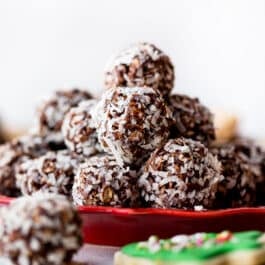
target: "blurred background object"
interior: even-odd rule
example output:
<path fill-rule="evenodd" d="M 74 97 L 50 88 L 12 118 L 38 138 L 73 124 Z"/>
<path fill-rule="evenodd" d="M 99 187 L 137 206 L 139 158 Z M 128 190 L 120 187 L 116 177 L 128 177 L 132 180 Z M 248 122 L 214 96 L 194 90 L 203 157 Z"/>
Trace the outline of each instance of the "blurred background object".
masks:
<path fill-rule="evenodd" d="M 3 143 L 9 141 L 18 137 L 26 134 L 29 131 L 26 128 L 22 129 L 22 127 L 20 128 L 13 127 L 13 128 L 9 126 L 2 126 L 0 130 L 1 143 Z"/>
<path fill-rule="evenodd" d="M 238 135 L 238 127 L 239 123 L 238 118 L 235 114 L 226 112 L 222 110 L 215 110 L 214 113 L 214 121 L 216 138 L 216 142 L 219 143 L 223 143 L 227 142 L 231 140 Z"/>
<path fill-rule="evenodd" d="M 0 119 L 0 144 L 4 143 L 5 141 L 5 137 L 3 129 L 2 121 Z"/>
<path fill-rule="evenodd" d="M 171 1 L 155 0 L 116 1 L 102 0 L 93 1 L 55 0 L 0 1 L 0 30 L 1 34 L 0 49 L 0 112 L 6 122 L 5 126 L 19 131 L 29 127 L 32 122 L 35 107 L 42 98 L 47 96 L 57 88 L 89 87 L 93 93 L 98 95 L 102 91 L 104 66 L 112 54 L 138 41 L 148 41 L 156 44 L 171 57 L 176 69 L 175 91 L 198 97 L 208 106 L 238 113 L 240 117 L 243 134 L 261 138 L 265 135 L 265 115 L 262 115 L 265 96 L 265 0 L 235 0 L 181 0 Z"/>

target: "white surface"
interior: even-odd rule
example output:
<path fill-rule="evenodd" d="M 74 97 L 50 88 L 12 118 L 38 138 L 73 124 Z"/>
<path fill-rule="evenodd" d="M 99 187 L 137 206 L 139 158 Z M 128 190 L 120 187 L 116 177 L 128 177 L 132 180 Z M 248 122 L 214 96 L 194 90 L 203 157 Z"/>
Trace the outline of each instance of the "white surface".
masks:
<path fill-rule="evenodd" d="M 116 0 L 31 0 L 0 0 L 0 113 L 6 117 L 9 124 L 17 126 L 29 125 L 32 120 L 34 108 L 39 100 L 56 88 L 76 86 L 87 87 L 98 93 L 102 90 L 103 70 L 105 63 L 111 54 L 131 43 L 144 40 L 154 42 L 171 56 L 176 68 L 176 90 L 198 96 L 208 105 L 222 107 L 238 112 L 242 118 L 244 131 L 253 135 L 265 136 L 265 117 L 263 109 L 265 97 L 265 0 L 136 0 L 132 1 Z"/>
<path fill-rule="evenodd" d="M 77 262 L 84 262 L 84 265 L 113 265 L 113 261 L 114 253 L 120 249 L 116 247 L 102 246 L 95 245 L 85 244 L 78 253 L 75 257 L 74 260 Z"/>

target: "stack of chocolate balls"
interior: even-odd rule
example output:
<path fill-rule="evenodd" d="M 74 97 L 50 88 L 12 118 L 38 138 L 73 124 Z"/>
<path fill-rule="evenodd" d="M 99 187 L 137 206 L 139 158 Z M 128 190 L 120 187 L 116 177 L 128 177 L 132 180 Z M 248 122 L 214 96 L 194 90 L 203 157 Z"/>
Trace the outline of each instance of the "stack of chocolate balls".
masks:
<path fill-rule="evenodd" d="M 33 135 L 14 140 L 0 148 L 0 193 L 11 196 L 31 195 L 41 191 L 66 195 L 77 205 L 91 205 L 125 207 L 150 207 L 192 209 L 196 210 L 246 206 L 254 205 L 263 200 L 265 177 L 265 153 L 252 142 L 241 138 L 219 145 L 215 144 L 215 131 L 212 112 L 196 98 L 172 93 L 175 77 L 173 64 L 168 56 L 154 45 L 147 43 L 141 43 L 132 46 L 113 57 L 108 64 L 105 71 L 105 90 L 100 99 L 93 98 L 90 93 L 83 90 L 58 91 L 39 108 L 36 127 Z"/>

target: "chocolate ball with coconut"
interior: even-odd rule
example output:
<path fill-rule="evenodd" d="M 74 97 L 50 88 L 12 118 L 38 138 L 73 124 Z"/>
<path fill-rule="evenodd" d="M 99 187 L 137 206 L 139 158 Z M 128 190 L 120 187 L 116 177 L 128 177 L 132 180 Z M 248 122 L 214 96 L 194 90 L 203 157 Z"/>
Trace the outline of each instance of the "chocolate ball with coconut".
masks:
<path fill-rule="evenodd" d="M 163 96 L 167 97 L 174 86 L 174 67 L 169 57 L 154 45 L 149 43 L 138 43 L 119 53 L 110 60 L 105 71 L 105 84 L 107 88 L 124 86 L 131 87 L 142 86 L 152 87 L 159 90 Z"/>
<path fill-rule="evenodd" d="M 36 158 L 44 154 L 49 150 L 47 144 L 43 138 L 35 135 L 30 135 L 26 136 L 23 136 L 15 139 L 7 143 L 0 146 L 0 194 L 10 196 L 16 196 L 21 193 L 16 185 L 16 180 L 15 176 L 18 172 L 18 169 L 21 164 L 22 163 L 30 159 Z"/>
<path fill-rule="evenodd" d="M 38 109 L 36 124 L 36 128 L 34 128 L 34 132 L 46 138 L 47 140 L 54 149 L 58 149 L 63 148 L 63 136 L 61 132 L 62 123 L 66 113 L 73 107 L 76 107 L 81 101 L 91 99 L 92 97 L 87 91 L 83 90 L 75 89 L 70 90 L 62 90 L 56 91 L 52 97 L 43 103 Z"/>
<path fill-rule="evenodd" d="M 212 147 L 212 152 L 217 155 L 222 165 L 222 174 L 225 176 L 218 189 L 217 206 L 220 208 L 234 207 L 249 206 L 253 206 L 256 202 L 256 200 L 260 201 L 264 196 L 264 175 L 264 162 L 265 154 L 262 149 L 249 139 L 243 138 L 237 138 L 230 142 Z"/>
<path fill-rule="evenodd" d="M 70 202 L 64 196 L 52 194 L 44 194 L 40 193 L 32 196 L 22 197 L 11 202 L 11 204 L 5 208 L 1 209 L 1 214 L 0 221 L 1 225 L 0 230 L 1 241 L 0 246 L 0 252 L 3 257 L 12 264 L 20 265 L 29 264 L 48 265 L 57 265 L 70 264 L 72 257 L 82 245 L 81 228 L 81 222 L 77 212 Z"/>
<path fill-rule="evenodd" d="M 173 140 L 169 140 L 166 144 L 154 151 L 144 167 L 143 173 L 139 179 L 138 184 L 141 191 L 141 197 L 145 205 L 149 207 L 162 208 L 174 208 L 195 209 L 212 208 L 215 200 L 218 185 L 223 178 L 221 174 L 221 165 L 215 156 L 213 156 L 203 144 L 194 140 L 181 137 Z"/>
<path fill-rule="evenodd" d="M 265 153 L 264 149 L 251 139 L 242 137 L 238 137 L 233 140 L 232 143 L 234 143 L 236 147 L 236 151 L 241 153 L 241 155 L 245 157 L 250 165 L 251 170 L 253 173 L 255 177 L 255 181 L 257 184 L 257 198 L 256 196 L 257 201 L 256 203 L 260 205 L 264 205 L 265 203 L 265 195 L 264 197 L 265 191 Z"/>
<path fill-rule="evenodd" d="M 16 174 L 17 185 L 20 189 L 23 195 L 30 195 L 40 191 L 45 192 L 62 194 L 70 197 L 75 174 L 81 158 L 77 156 L 68 151 L 64 150 L 66 151 L 49 152 L 42 156 L 38 158 L 33 160 L 29 160 L 22 164 L 19 169 L 17 176 Z"/>
<path fill-rule="evenodd" d="M 76 205 L 80 205 L 84 206 L 89 205 L 107 206 L 124 207 L 132 207 L 136 205 L 138 201 L 138 192 L 135 185 L 136 179 L 136 172 L 127 167 L 121 167 L 112 155 L 103 154 L 90 157 L 86 162 L 80 165 L 79 169 L 76 175 L 72 193 L 73 201 Z"/>
<path fill-rule="evenodd" d="M 171 113 L 164 100 L 158 90 L 148 87 L 118 87 L 106 91 L 97 108 L 96 114 L 97 116 L 97 129 L 99 141 L 104 151 L 113 154 L 119 165 L 140 165 L 150 154 L 153 150 L 168 140 L 171 118 Z"/>
<path fill-rule="evenodd" d="M 83 156 L 88 157 L 100 151 L 101 151 L 101 147 L 99 143 L 94 122 L 92 118 L 91 113 L 97 104 L 97 100 L 90 99 L 92 100 L 88 100 L 80 102 L 78 106 L 71 109 L 66 115 L 63 122 L 62 129 L 62 133 L 64 137 L 64 141 L 68 149 L 78 154 Z"/>
<path fill-rule="evenodd" d="M 183 137 L 190 138 L 200 141 L 208 146 L 215 138 L 215 131 L 213 119 L 213 115 L 212 114 L 207 107 L 200 103 L 199 99 L 190 97 L 185 95 L 175 94 L 169 97 L 169 106 L 172 112 L 173 121 L 171 131 L 171 137 L 175 138 L 183 136 Z"/>

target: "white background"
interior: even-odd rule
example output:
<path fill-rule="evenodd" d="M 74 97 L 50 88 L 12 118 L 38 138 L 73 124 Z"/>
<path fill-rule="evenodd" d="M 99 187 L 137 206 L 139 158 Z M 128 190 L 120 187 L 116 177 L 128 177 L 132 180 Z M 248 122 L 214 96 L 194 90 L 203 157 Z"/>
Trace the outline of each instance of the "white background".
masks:
<path fill-rule="evenodd" d="M 241 118 L 243 131 L 254 136 L 265 137 L 265 117 L 264 113 L 265 97 L 265 0 L 151 0 L 50 0 L 0 0 L 0 112 L 7 123 L 17 127 L 27 126 L 31 124 L 35 106 L 44 97 L 57 88 L 66 88 L 74 86 L 89 88 L 98 94 L 102 91 L 104 65 L 111 54 L 137 41 L 148 41 L 154 43 L 171 56 L 176 68 L 176 77 L 175 90 L 184 93 L 200 97 L 202 101 L 212 107 L 221 107 L 238 113 Z"/>

